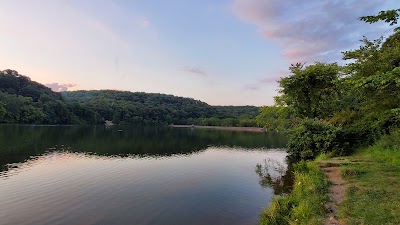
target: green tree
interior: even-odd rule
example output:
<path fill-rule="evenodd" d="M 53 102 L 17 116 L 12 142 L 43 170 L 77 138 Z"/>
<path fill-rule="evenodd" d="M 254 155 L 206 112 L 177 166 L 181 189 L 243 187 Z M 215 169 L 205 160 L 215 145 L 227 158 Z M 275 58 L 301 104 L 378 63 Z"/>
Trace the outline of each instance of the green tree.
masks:
<path fill-rule="evenodd" d="M 291 75 L 278 81 L 280 88 L 279 92 L 281 95 L 275 98 L 275 99 L 278 104 L 285 105 L 292 108 L 295 116 L 302 118 L 325 118 L 333 114 L 333 102 L 337 97 L 339 92 L 337 86 L 339 75 L 339 66 L 335 63 L 328 64 L 326 63 L 318 63 L 304 67 L 304 64 L 299 63 L 290 67 Z"/>
<path fill-rule="evenodd" d="M 400 9 L 391 9 L 393 10 L 382 11 L 377 14 L 379 15 L 371 16 L 364 16 L 359 18 L 360 20 L 371 24 L 379 21 L 383 21 L 390 24 L 391 26 L 397 24 L 398 22 L 399 17 Z M 396 28 L 397 31 L 400 28 Z"/>
<path fill-rule="evenodd" d="M 374 130 L 371 134 L 382 131 L 389 132 L 391 129 L 400 125 L 400 119 L 399 115 L 400 105 L 400 41 L 400 31 L 396 32 L 385 40 L 381 38 L 377 40 L 371 41 L 364 38 L 363 44 L 359 49 L 348 51 L 344 53 L 344 59 L 353 61 L 344 68 L 350 76 L 346 80 L 353 86 L 353 93 L 357 93 L 358 99 L 352 107 L 357 109 L 357 119 L 352 126 L 365 129 Z M 353 129 L 361 133 L 359 129 Z M 347 112 L 352 110 L 345 109 Z"/>
<path fill-rule="evenodd" d="M 256 118 L 257 125 L 264 128 L 269 131 L 278 131 L 285 130 L 290 127 L 292 122 L 293 122 L 291 117 L 290 108 L 282 106 L 265 106 L 260 109 L 260 113 Z"/>

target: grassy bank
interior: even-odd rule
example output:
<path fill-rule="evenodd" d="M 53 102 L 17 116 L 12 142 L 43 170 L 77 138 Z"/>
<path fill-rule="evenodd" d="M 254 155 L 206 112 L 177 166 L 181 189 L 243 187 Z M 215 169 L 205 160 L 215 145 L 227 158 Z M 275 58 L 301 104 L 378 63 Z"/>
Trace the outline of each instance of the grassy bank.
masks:
<path fill-rule="evenodd" d="M 275 224 L 279 225 L 288 224 L 320 224 L 325 214 L 324 204 L 329 198 L 327 194 L 328 192 L 329 184 L 324 175 L 315 162 L 306 162 L 302 161 L 294 165 L 295 180 L 293 190 L 290 195 L 282 196 L 277 196 L 272 202 L 270 207 L 263 211 L 260 217 L 260 224 Z"/>
<path fill-rule="evenodd" d="M 344 197 L 344 201 L 339 205 L 338 212 L 338 218 L 341 224 L 374 224 L 378 225 L 383 224 L 400 224 L 400 132 L 396 132 L 391 135 L 383 137 L 372 146 L 360 149 L 350 156 L 331 159 L 321 157 L 314 161 L 298 163 L 295 167 L 295 177 L 294 188 L 291 194 L 286 196 L 277 196 L 272 202 L 270 207 L 263 212 L 260 217 L 261 224 L 321 224 L 328 215 L 325 209 L 324 204 L 328 201 L 329 183 L 326 177 L 317 163 L 318 160 L 322 160 L 326 163 L 336 165 L 340 167 L 340 176 L 345 180 L 346 186 L 346 191 Z"/>
<path fill-rule="evenodd" d="M 346 159 L 351 163 L 341 166 L 341 174 L 348 184 L 345 200 L 339 207 L 339 216 L 340 220 L 347 224 L 400 224 L 400 131 L 380 140 L 370 147 L 362 149 Z"/>

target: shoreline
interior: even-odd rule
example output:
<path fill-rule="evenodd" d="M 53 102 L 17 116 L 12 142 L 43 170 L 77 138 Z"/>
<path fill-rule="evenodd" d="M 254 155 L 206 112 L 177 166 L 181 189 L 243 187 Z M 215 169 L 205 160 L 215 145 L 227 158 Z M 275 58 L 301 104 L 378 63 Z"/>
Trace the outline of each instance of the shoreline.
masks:
<path fill-rule="evenodd" d="M 233 127 L 215 126 L 206 126 L 188 125 L 169 125 L 169 127 L 176 128 L 182 128 L 201 129 L 205 129 L 222 130 L 235 131 L 248 132 L 252 132 L 263 133 L 267 131 L 263 128 L 257 127 Z"/>

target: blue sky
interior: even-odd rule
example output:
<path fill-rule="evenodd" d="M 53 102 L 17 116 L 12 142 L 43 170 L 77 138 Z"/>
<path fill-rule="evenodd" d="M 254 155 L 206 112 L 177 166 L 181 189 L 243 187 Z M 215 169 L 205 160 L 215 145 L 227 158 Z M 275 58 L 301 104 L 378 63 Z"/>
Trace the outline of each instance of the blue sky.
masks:
<path fill-rule="evenodd" d="M 0 69 L 14 69 L 34 80 L 59 90 L 100 89 L 111 89 L 170 94 L 197 99 L 213 105 L 272 105 L 278 86 L 275 80 L 288 75 L 288 68 L 292 62 L 312 63 L 316 61 L 332 62 L 341 60 L 340 52 L 357 47 L 363 35 L 372 38 L 390 34 L 392 29 L 383 24 L 368 25 L 356 19 L 361 16 L 375 14 L 381 10 L 400 8 L 393 1 L 335 0 L 282 1 L 276 0 L 170 0 L 166 1 L 144 0 L 58 0 L 40 0 L 36 1 L 24 0 L 0 0 Z"/>

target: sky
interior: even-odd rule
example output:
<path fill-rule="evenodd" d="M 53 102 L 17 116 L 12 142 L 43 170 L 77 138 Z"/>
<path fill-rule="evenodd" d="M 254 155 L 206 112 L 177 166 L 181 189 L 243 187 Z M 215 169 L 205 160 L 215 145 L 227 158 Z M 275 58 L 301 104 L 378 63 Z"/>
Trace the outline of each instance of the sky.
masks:
<path fill-rule="evenodd" d="M 58 91 L 75 90 L 109 89 L 126 91 L 170 94 L 200 100 L 212 105 L 274 105 L 273 96 L 277 95 L 278 84 L 276 80 L 289 75 L 288 67 L 293 63 L 338 62 L 342 65 L 341 52 L 357 48 L 363 36 L 373 39 L 389 35 L 393 29 L 382 23 L 370 25 L 356 19 L 361 16 L 374 15 L 383 10 L 399 8 L 394 0 L 193 0 L 38 0 L 0 0 L 0 70 L 12 69 Z"/>

